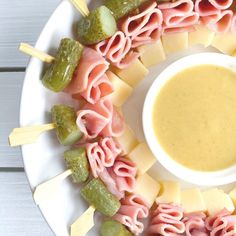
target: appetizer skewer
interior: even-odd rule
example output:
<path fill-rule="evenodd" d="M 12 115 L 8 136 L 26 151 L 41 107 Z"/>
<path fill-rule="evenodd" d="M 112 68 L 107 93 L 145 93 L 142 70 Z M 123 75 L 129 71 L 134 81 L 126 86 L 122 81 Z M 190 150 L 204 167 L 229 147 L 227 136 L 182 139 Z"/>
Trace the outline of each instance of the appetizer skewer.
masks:
<path fill-rule="evenodd" d="M 72 107 L 63 105 L 55 105 L 52 109 L 52 124 L 37 125 L 29 127 L 21 128 L 17 128 L 13 129 L 13 130 L 9 136 L 9 142 L 11 146 L 15 146 L 32 143 L 36 141 L 37 139 L 43 132 L 55 129 L 59 142 L 64 145 L 71 145 L 80 140 L 82 136 L 82 132 L 81 132 L 76 124 L 76 112 Z"/>

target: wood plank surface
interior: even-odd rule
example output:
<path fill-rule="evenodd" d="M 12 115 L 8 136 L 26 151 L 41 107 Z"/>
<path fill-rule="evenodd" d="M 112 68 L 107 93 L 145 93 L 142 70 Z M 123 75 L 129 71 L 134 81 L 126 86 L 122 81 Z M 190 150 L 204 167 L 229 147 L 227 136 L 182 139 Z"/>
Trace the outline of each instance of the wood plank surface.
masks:
<path fill-rule="evenodd" d="M 37 207 L 34 203 L 32 197 L 26 178 L 25 174 L 22 172 L 0 172 L 0 235 L 3 236 L 52 236 L 53 234 L 43 218 L 40 212 Z"/>
<path fill-rule="evenodd" d="M 59 4 L 60 0 L 42 0 L 38 1 L 32 0 L 0 0 L 0 67 L 7 68 L 12 68 L 25 67 L 28 61 L 28 57 L 17 51 L 19 43 L 23 41 L 32 44 L 34 44 L 38 37 L 43 27 L 47 21 L 49 17 L 58 4 Z"/>
<path fill-rule="evenodd" d="M 19 126 L 19 117 L 20 103 L 21 91 L 23 82 L 24 74 L 23 72 L 13 72 L 9 73 L 3 72 L 0 75 L 0 166 L 5 168 L 14 167 L 14 168 L 23 167 L 20 148 L 19 147 L 13 148 L 9 147 L 8 140 L 8 136 L 12 129 Z"/>

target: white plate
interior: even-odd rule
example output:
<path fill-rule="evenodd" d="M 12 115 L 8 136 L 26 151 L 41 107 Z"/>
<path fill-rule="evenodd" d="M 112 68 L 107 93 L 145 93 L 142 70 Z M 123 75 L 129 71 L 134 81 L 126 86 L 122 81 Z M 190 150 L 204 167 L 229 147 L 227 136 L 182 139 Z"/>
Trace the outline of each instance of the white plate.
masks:
<path fill-rule="evenodd" d="M 38 124 L 50 123 L 50 110 L 53 105 L 58 103 L 62 103 L 75 105 L 75 102 L 66 95 L 62 93 L 56 94 L 44 88 L 40 80 L 45 65 L 37 59 L 32 58 L 29 63 L 26 72 L 21 102 L 20 125 L 23 126 Z M 32 192 L 37 185 L 62 172 L 66 169 L 63 159 L 63 154 L 64 148 L 58 142 L 54 132 L 52 131 L 43 134 L 37 142 L 33 144 L 23 146 L 22 151 L 25 169 Z M 85 211 L 88 206 L 80 196 L 79 192 L 80 186 L 73 184 L 69 178 L 62 183 L 56 198 L 51 199 L 44 205 L 40 207 L 41 211 L 49 225 L 57 236 L 69 236 L 69 226 Z M 49 20 L 42 32 L 36 44 L 37 48 L 54 55 L 60 41 L 64 37 L 74 37 L 73 30 L 76 23 L 81 16 L 71 4 L 68 0 L 64 0 L 57 8 Z M 177 59 L 190 54 L 205 51 L 216 51 L 211 48 L 206 49 L 199 47 L 192 48 L 185 52 L 181 52 L 170 57 L 164 62 L 151 69 L 149 74 L 145 80 L 136 89 L 123 108 L 126 121 L 133 129 L 140 141 L 144 139 L 141 116 L 144 99 L 147 91 L 156 76 L 168 65 Z M 156 179 L 165 179 L 178 180 L 174 176 L 169 173 L 157 162 L 148 172 Z M 100 219 L 99 214 L 96 214 L 96 226 L 89 232 L 88 236 L 93 236 L 98 235 L 99 225 Z M 88 7 L 92 9 L 98 5 L 101 1 L 95 1 Z M 192 186 L 182 181 L 181 181 L 183 188 Z"/>

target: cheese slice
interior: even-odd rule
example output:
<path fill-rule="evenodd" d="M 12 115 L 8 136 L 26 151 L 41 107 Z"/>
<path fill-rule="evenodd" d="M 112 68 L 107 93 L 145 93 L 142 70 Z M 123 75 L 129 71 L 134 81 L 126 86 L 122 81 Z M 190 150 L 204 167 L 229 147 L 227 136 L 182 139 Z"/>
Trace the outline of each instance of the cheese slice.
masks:
<path fill-rule="evenodd" d="M 233 202 L 235 207 L 236 207 L 236 187 L 230 191 L 229 195 L 231 198 Z"/>
<path fill-rule="evenodd" d="M 157 64 L 166 59 L 166 58 L 163 46 L 161 40 L 159 40 L 155 43 L 146 45 L 138 47 L 137 49 L 141 54 L 140 59 L 144 65 L 144 66 L 148 68 Z"/>
<path fill-rule="evenodd" d="M 94 223 L 94 216 L 95 208 L 91 206 L 71 225 L 71 236 L 85 236 L 92 227 L 93 229 Z"/>
<path fill-rule="evenodd" d="M 210 189 L 204 192 L 203 193 L 203 197 L 206 207 L 207 211 L 209 215 L 214 215 L 218 213 L 225 208 L 230 212 L 232 213 L 233 212 L 235 208 L 233 203 L 232 200 L 228 194 L 224 193 L 224 191 L 216 188 L 212 189 Z"/>
<path fill-rule="evenodd" d="M 120 78 L 110 71 L 106 71 L 108 72 L 106 73 L 113 86 L 114 90 L 114 91 L 110 96 L 112 102 L 115 106 L 120 107 L 124 104 L 127 99 L 131 94 L 133 90 L 133 88 L 122 80 Z"/>
<path fill-rule="evenodd" d="M 136 61 L 131 64 L 128 68 L 123 69 L 113 68 L 114 71 L 116 75 L 131 86 L 131 87 L 135 87 L 139 82 L 143 80 L 148 73 L 149 72 L 147 68 L 141 63 L 139 59 L 136 60 Z"/>
<path fill-rule="evenodd" d="M 133 131 L 130 127 L 126 125 L 123 134 L 120 136 L 115 138 L 116 141 L 120 144 L 122 151 L 121 155 L 126 155 L 132 151 L 138 144 L 138 140 L 137 140 Z"/>
<path fill-rule="evenodd" d="M 180 184 L 179 182 L 169 181 L 164 181 L 162 182 L 161 183 L 161 190 L 159 195 L 156 199 L 156 203 L 158 204 L 163 203 L 167 203 L 165 204 L 171 203 L 180 204 L 181 202 L 181 189 Z"/>
<path fill-rule="evenodd" d="M 150 209 L 151 207 L 155 201 L 156 198 L 160 190 L 160 184 L 150 176 L 146 173 L 142 175 L 137 177 L 136 181 L 136 185 L 134 190 L 133 192 L 143 197 L 149 205 Z"/>
<path fill-rule="evenodd" d="M 220 35 L 222 34 L 215 35 L 215 36 L 211 45 L 223 53 L 226 54 L 230 55 L 234 53 L 236 48 L 236 34 L 228 33 Z"/>
<path fill-rule="evenodd" d="M 166 34 L 162 36 L 162 42 L 164 49 L 166 55 L 167 55 L 171 54 L 175 52 L 184 50 L 188 48 L 188 32 L 184 32 L 180 33 Z"/>
<path fill-rule="evenodd" d="M 199 188 L 195 188 L 191 189 L 183 190 L 181 193 L 181 205 L 183 206 L 185 213 L 191 213 L 203 211 L 207 211 L 206 210 L 205 202 L 204 202 L 202 194 Z"/>
<path fill-rule="evenodd" d="M 156 162 L 156 158 L 155 157 L 150 150 L 147 144 L 145 143 L 139 143 L 128 155 L 128 156 L 136 165 L 138 170 L 138 174 L 142 175 L 143 174 L 149 169 L 150 169 L 152 165 Z"/>
<path fill-rule="evenodd" d="M 206 26 L 200 25 L 196 25 L 195 27 L 195 31 L 191 32 L 189 32 L 188 41 L 190 46 L 198 44 L 205 45 L 203 46 L 208 47 L 212 42 L 214 38 L 215 34 L 213 31 L 209 30 Z"/>

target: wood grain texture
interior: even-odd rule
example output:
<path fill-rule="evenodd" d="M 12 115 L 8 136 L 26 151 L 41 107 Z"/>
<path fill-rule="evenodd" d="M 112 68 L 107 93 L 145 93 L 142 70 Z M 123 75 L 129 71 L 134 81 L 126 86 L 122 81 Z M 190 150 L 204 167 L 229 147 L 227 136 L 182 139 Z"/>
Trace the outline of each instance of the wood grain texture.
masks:
<path fill-rule="evenodd" d="M 23 167 L 20 148 L 19 147 L 13 148 L 9 147 L 8 140 L 8 136 L 12 129 L 19 126 L 19 115 L 20 103 L 21 91 L 23 82 L 24 74 L 23 72 L 16 72 L 8 73 L 2 72 L 0 75 L 0 167 Z"/>
<path fill-rule="evenodd" d="M 21 53 L 17 49 L 20 42 L 27 42 L 33 45 L 37 39 L 43 27 L 47 21 L 49 17 L 58 4 L 59 4 L 60 0 L 42 0 L 38 1 L 30 0 L 21 0 L 23 1 L 15 0 L 0 0 L 0 67 L 10 68 L 19 67 L 25 67 L 28 61 L 28 57 Z"/>
<path fill-rule="evenodd" d="M 3 236 L 52 236 L 53 234 L 41 215 L 40 212 L 34 203 L 32 197 L 26 178 L 25 174 L 22 172 L 0 172 L 0 235 Z"/>

